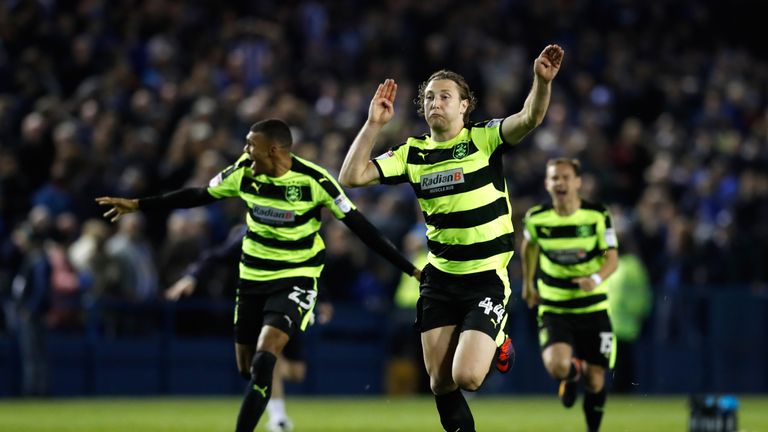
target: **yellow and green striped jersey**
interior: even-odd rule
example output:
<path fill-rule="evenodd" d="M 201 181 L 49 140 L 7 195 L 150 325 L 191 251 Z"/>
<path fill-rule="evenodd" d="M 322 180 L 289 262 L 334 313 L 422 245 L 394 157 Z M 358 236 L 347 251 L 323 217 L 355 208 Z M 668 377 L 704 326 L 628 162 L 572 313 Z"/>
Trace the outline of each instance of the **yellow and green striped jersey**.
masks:
<path fill-rule="evenodd" d="M 247 205 L 246 220 L 248 229 L 242 243 L 242 253 L 239 269 L 241 278 L 246 280 L 261 281 L 292 277 L 319 277 L 324 265 L 325 244 L 318 232 L 321 225 L 321 209 L 326 206 L 339 220 L 356 207 L 348 198 L 336 180 L 322 167 L 293 155 L 291 170 L 279 177 L 271 177 L 264 175 L 253 176 L 250 159 L 244 153 L 235 163 L 218 174 L 209 184 L 208 193 L 215 198 L 239 196 Z"/>
<path fill-rule="evenodd" d="M 590 292 L 583 292 L 571 279 L 578 277 L 588 277 L 599 270 L 605 261 L 604 252 L 610 248 L 617 248 L 618 244 L 610 215 L 605 206 L 582 201 L 581 206 L 576 212 L 567 216 L 559 216 L 551 204 L 535 206 L 528 211 L 524 219 L 524 235 L 528 242 L 539 245 L 540 251 L 537 276 L 537 286 L 541 299 L 539 313 L 549 312 L 556 313 L 587 313 L 608 309 L 607 284 L 603 283 Z"/>
<path fill-rule="evenodd" d="M 415 191 L 426 221 L 430 264 L 445 273 L 464 274 L 492 270 L 506 276 L 506 267 L 514 252 L 514 237 L 508 193 L 502 170 L 502 153 L 511 147 L 505 144 L 501 135 L 502 118 L 475 124 L 470 128 L 465 128 L 453 139 L 443 142 L 436 142 L 429 135 L 408 138 L 406 142 L 373 160 L 380 174 L 380 181 L 385 184 L 409 183 Z"/>

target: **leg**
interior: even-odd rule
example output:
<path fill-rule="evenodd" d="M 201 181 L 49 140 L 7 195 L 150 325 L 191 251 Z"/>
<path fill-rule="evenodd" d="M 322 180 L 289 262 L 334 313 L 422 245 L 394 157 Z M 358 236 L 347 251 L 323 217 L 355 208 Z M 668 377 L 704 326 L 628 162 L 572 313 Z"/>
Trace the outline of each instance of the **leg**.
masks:
<path fill-rule="evenodd" d="M 265 317 L 265 324 L 262 328 L 251 364 L 251 379 L 248 384 L 238 417 L 236 432 L 252 432 L 256 426 L 271 396 L 273 373 L 277 358 L 290 338 L 287 332 L 267 324 L 270 320 L 270 316 L 277 316 L 278 320 L 283 318 L 283 315 L 271 314 Z"/>
<path fill-rule="evenodd" d="M 267 429 L 271 432 L 281 432 L 293 430 L 293 425 L 286 412 L 285 401 L 284 381 L 299 382 L 303 381 L 306 374 L 306 366 L 304 362 L 287 358 L 285 353 L 279 356 L 273 377 L 273 383 L 272 394 L 266 408 L 269 418 L 267 425 Z M 296 338 L 291 338 L 289 345 L 295 343 Z"/>
<path fill-rule="evenodd" d="M 489 372 L 489 368 L 494 358 L 496 351 L 496 342 L 487 334 L 477 330 L 466 330 L 460 334 L 457 348 L 454 357 L 452 371 L 453 379 L 461 389 L 469 391 L 476 391 L 481 385 Z"/>
<path fill-rule="evenodd" d="M 602 418 L 606 399 L 605 380 L 605 369 L 598 365 L 585 363 L 584 373 L 585 375 L 585 394 L 583 408 L 589 432 L 594 432 L 598 431 Z"/>
<path fill-rule="evenodd" d="M 542 359 L 545 367 L 550 376 L 557 380 L 563 380 L 569 377 L 572 365 L 572 360 L 573 350 L 570 344 L 559 342 L 547 347 L 542 354 Z"/>
<path fill-rule="evenodd" d="M 443 428 L 447 431 L 454 432 L 474 432 L 474 420 L 465 399 L 453 378 L 452 373 L 453 359 L 458 343 L 459 336 L 457 326 L 451 325 L 432 329 L 422 333 L 422 342 L 425 366 L 430 378 L 430 386 L 435 397 L 437 407 Z"/>
<path fill-rule="evenodd" d="M 572 357 L 573 351 L 571 345 L 561 342 L 557 342 L 547 347 L 542 354 L 545 367 L 550 375 L 554 378 L 560 380 L 558 394 L 563 405 L 567 408 L 572 407 L 576 400 L 578 393 L 578 383 L 581 376 L 581 361 Z"/>

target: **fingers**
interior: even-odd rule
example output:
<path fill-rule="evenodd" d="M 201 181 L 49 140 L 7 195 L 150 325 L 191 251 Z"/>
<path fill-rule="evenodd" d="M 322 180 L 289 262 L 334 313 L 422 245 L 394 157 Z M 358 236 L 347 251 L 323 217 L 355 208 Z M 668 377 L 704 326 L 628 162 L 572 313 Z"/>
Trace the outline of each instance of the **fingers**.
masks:
<path fill-rule="evenodd" d="M 112 205 L 115 199 L 111 197 L 98 197 L 94 200 L 100 205 Z"/>
<path fill-rule="evenodd" d="M 383 85 L 383 90 L 382 97 L 391 102 L 394 101 L 397 89 L 397 85 L 393 79 L 386 79 Z"/>
<path fill-rule="evenodd" d="M 552 44 L 545 47 L 540 56 L 543 59 L 547 59 L 555 68 L 559 68 L 560 65 L 564 56 L 564 52 L 563 48 L 556 44 Z"/>

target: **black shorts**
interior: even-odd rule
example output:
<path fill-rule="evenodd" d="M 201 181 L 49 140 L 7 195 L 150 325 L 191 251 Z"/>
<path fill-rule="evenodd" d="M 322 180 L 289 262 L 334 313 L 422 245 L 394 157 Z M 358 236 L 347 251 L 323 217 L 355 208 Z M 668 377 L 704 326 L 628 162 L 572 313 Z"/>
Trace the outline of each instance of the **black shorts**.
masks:
<path fill-rule="evenodd" d="M 609 317 L 607 311 L 600 311 L 586 314 L 558 314 L 547 312 L 538 317 L 539 331 L 539 341 L 542 350 L 555 343 L 567 343 L 574 349 L 574 356 L 590 363 L 607 368 L 611 362 L 612 354 L 615 349 L 615 342 Z"/>
<path fill-rule="evenodd" d="M 317 292 L 317 280 L 313 278 L 288 278 L 278 280 L 261 282 L 241 281 L 236 300 L 234 319 L 235 338 L 237 343 L 248 345 L 257 345 L 258 337 L 266 317 L 270 325 L 280 329 L 290 336 L 294 335 L 297 329 L 303 331 L 309 323 L 315 303 Z M 264 286 L 264 293 L 254 293 L 259 284 Z M 248 285 L 248 291 L 241 289 L 244 283 Z"/>
<path fill-rule="evenodd" d="M 507 318 L 506 308 L 508 297 L 504 282 L 494 271 L 463 275 L 454 275 L 445 273 L 428 264 L 422 272 L 421 294 L 417 304 L 417 315 L 416 326 L 422 332 L 441 327 L 455 325 L 462 331 L 469 330 L 477 330 L 487 334 L 499 344 L 504 341 Z"/>

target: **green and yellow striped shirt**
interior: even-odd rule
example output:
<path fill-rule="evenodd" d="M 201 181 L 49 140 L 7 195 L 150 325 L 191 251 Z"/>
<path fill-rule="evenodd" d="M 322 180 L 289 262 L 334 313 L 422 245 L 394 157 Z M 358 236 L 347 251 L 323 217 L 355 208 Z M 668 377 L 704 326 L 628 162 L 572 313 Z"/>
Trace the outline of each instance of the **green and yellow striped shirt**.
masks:
<path fill-rule="evenodd" d="M 567 216 L 559 216 L 551 204 L 535 206 L 528 211 L 524 219 L 524 235 L 527 241 L 540 247 L 537 277 L 537 286 L 541 299 L 539 313 L 549 312 L 556 313 L 587 313 L 608 309 L 607 284 L 603 283 L 590 292 L 582 291 L 571 279 L 578 277 L 587 277 L 600 270 L 605 260 L 605 251 L 610 248 L 617 248 L 618 244 L 611 218 L 605 206 L 582 201 L 581 206 L 576 212 Z"/>
<path fill-rule="evenodd" d="M 245 153 L 236 162 L 212 179 L 207 190 L 210 195 L 216 198 L 239 196 L 247 205 L 246 220 L 248 229 L 242 245 L 242 253 L 239 269 L 241 278 L 246 280 L 261 281 L 292 277 L 319 277 L 324 265 L 325 245 L 318 232 L 321 225 L 321 209 L 326 206 L 339 220 L 356 207 L 348 198 L 336 180 L 322 167 L 293 155 L 291 170 L 279 177 L 270 177 L 262 174 L 254 177 L 251 168 L 251 161 Z"/>
<path fill-rule="evenodd" d="M 453 139 L 443 142 L 436 142 L 429 135 L 408 138 L 405 142 L 373 160 L 383 184 L 409 183 L 415 191 L 426 221 L 430 264 L 445 273 L 464 274 L 492 270 L 505 277 L 507 265 L 514 252 L 514 238 L 509 197 L 502 171 L 502 153 L 511 147 L 504 143 L 500 132 L 502 119 L 495 119 L 465 128 Z"/>

